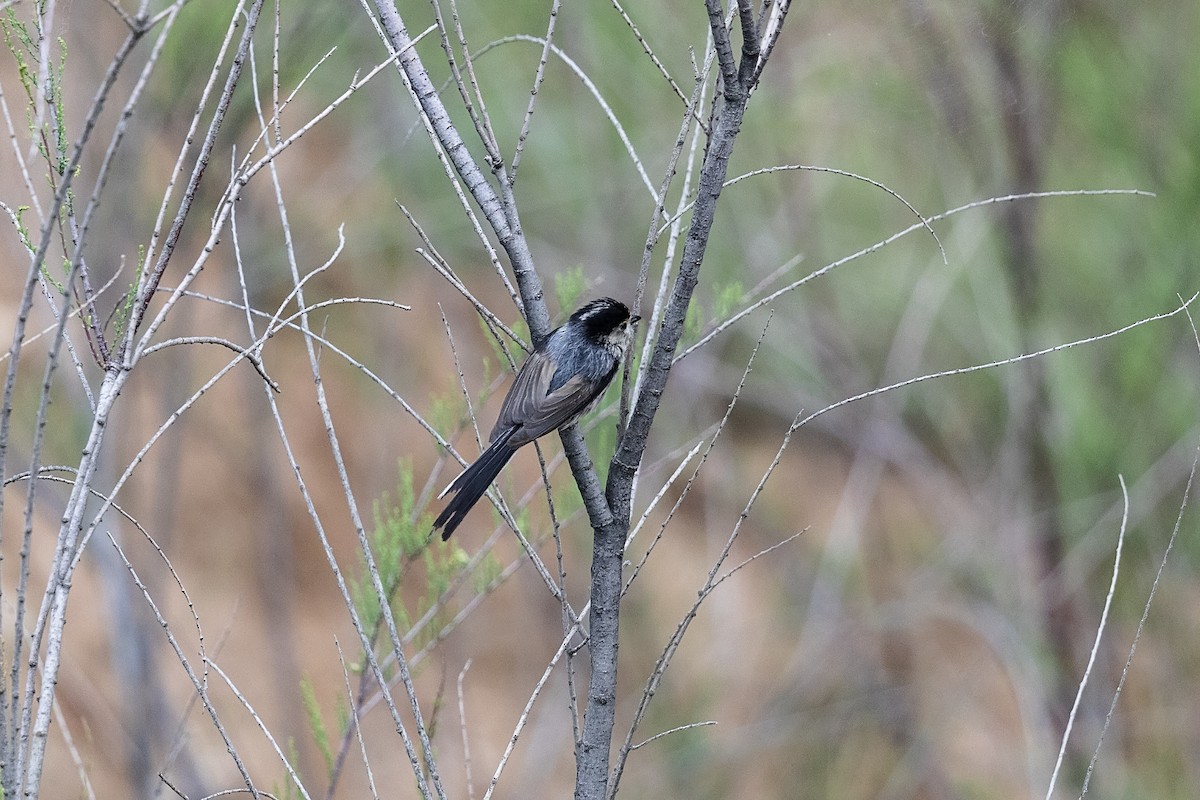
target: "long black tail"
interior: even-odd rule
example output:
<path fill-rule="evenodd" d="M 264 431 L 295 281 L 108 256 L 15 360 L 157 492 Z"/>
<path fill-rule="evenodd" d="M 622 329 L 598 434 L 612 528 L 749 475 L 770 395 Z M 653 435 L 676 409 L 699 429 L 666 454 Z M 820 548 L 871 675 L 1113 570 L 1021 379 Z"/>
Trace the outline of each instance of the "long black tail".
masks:
<path fill-rule="evenodd" d="M 515 451 L 507 443 L 517 428 L 511 428 L 496 437 L 476 461 L 469 466 L 441 493 L 440 497 L 454 491 L 454 496 L 434 521 L 434 530 L 441 528 L 443 541 L 448 539 L 474 505 L 483 495 Z"/>

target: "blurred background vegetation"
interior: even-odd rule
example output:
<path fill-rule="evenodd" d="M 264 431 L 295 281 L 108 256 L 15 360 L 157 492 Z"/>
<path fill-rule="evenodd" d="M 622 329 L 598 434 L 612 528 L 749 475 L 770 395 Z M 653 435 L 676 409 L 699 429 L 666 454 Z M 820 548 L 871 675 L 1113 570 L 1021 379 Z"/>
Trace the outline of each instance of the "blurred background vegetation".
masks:
<path fill-rule="evenodd" d="M 1076 797 L 1181 504 L 1200 435 L 1196 411 L 1200 352 L 1184 317 L 1179 317 L 1014 366 L 929 382 L 843 407 L 800 430 L 749 519 L 733 563 L 803 529 L 801 539 L 745 569 L 708 600 L 657 696 L 642 736 L 705 719 L 719 724 L 669 735 L 633 754 L 621 788 L 632 797 L 1042 798 L 1105 598 L 1122 510 L 1119 474 L 1130 487 L 1129 527 L 1114 608 L 1068 753 L 1058 796 Z M 1199 288 L 1194 257 L 1200 248 L 1200 4 L 1178 0 L 1154 4 L 908 0 L 795 5 L 742 129 L 730 175 L 780 164 L 808 164 L 860 173 L 895 190 L 927 217 L 986 197 L 1045 190 L 1137 188 L 1157 195 L 1061 197 L 987 206 L 936 223 L 948 264 L 930 234 L 918 231 L 773 301 L 770 328 L 730 426 L 623 608 L 620 731 L 667 636 L 684 612 L 795 414 L 916 375 L 979 364 L 1110 331 L 1173 308 Z M 188 588 L 211 648 L 317 787 L 327 766 L 313 728 L 340 726 L 346 690 L 335 642 L 355 641 L 251 370 L 224 379 L 165 436 L 118 501 L 152 532 Z M 298 255 L 312 267 L 327 259 L 344 224 L 346 252 L 306 288 L 310 298 L 379 296 L 413 307 L 327 312 L 325 335 L 385 379 L 472 455 L 443 313 L 472 393 L 492 392 L 478 413 L 489 429 L 503 367 L 468 304 L 413 252 L 421 244 L 395 203 L 404 203 L 471 290 L 514 325 L 518 318 L 463 216 L 395 73 L 384 71 L 279 160 Z M 189 704 L 190 687 L 153 625 L 135 642 L 119 620 L 146 616 L 141 597 L 98 539 L 77 595 L 58 700 L 98 797 L 154 796 L 159 770 L 198 793 L 237 784 L 223 747 Z M 548 287 L 563 274 L 566 294 L 632 297 L 652 201 L 612 126 L 574 71 L 551 59 L 516 191 L 526 231 Z M 911 211 L 876 187 L 834 174 L 787 170 L 737 183 L 723 195 L 696 298 L 694 339 L 732 310 L 913 224 Z M 1100 798 L 1191 798 L 1200 784 L 1200 541 L 1188 510 L 1102 749 L 1089 795 Z M 452 794 L 466 796 L 453 683 L 470 658 L 464 688 L 476 788 L 490 775 L 535 680 L 561 639 L 560 608 L 526 564 L 421 660 L 417 678 L 430 706 L 440 697 L 436 744 Z M 229 15 L 230 3 L 195 0 L 182 13 L 95 224 L 88 258 L 104 276 L 136 263 Z M 555 40 L 602 93 L 658 185 L 683 107 L 608 1 L 565 4 Z M 380 498 L 380 531 L 409 479 L 419 505 L 449 477 L 439 449 L 394 400 L 350 366 L 324 355 L 325 379 L 358 498 Z M 300 125 L 385 56 L 364 12 L 354 5 L 307 1 L 282 8 L 281 83 L 289 92 L 331 48 L 284 115 L 285 128 Z M 767 316 L 765 307 L 677 365 L 642 474 L 656 488 L 720 418 Z M 298 334 L 280 335 L 264 352 L 320 508 L 344 510 L 330 535 L 349 573 L 358 562 Z M 144 364 L 115 423 L 109 467 L 116 475 L 168 414 L 228 359 L 202 348 Z M 501 783 L 501 797 L 565 796 L 574 770 L 561 677 L 542 701 Z M 124 31 L 120 19 L 100 0 L 75 0 L 56 9 L 67 52 L 64 88 L 71 132 Z M 273 194 L 264 180 L 238 206 L 238 232 L 259 308 L 273 310 L 291 290 Z M 480 86 L 506 152 L 512 152 L 540 47 L 513 39 L 478 56 Z M 628 9 L 685 94 L 706 32 L 702 4 L 673 0 Z M 472 45 L 545 32 L 547 2 L 460 3 Z M 241 90 L 204 192 L 208 209 L 258 130 L 250 92 Z M 88 414 L 77 385 L 62 379 L 45 463 L 76 463 Z M 11 226 L 0 238 L 0 311 L 8 331 L 28 258 Z M 263 784 L 286 792 L 284 773 L 233 700 L 228 718 Z M 241 312 L 199 301 L 181 307 L 165 334 L 242 329 Z M 569 591 L 578 608 L 586 596 L 589 534 L 579 513 L 563 531 Z M 181 626 L 190 617 L 151 548 L 131 537 L 130 556 Z M 217 297 L 238 297 L 227 240 L 196 287 Z M 458 532 L 449 559 L 476 552 L 496 519 L 481 507 Z M 538 480 L 536 458 L 521 454 L 500 484 L 517 498 Z M 22 191 L 9 148 L 0 156 L 0 198 L 15 208 Z M 14 59 L 1 53 L 0 85 L 14 110 L 22 104 Z M 33 395 L 18 400 L 14 448 L 30 446 Z M 379 708 L 363 724 L 385 754 L 397 745 Z M 66 769 L 48 781 L 45 797 L 80 796 L 79 778 Z M 406 765 L 377 762 L 377 778 L 404 797 Z M 400 600 L 419 612 L 429 587 L 416 578 L 399 586 Z M 448 74 L 435 36 L 419 49 L 438 82 Z M 336 796 L 366 797 L 365 775 L 349 767 Z M 413 33 L 429 23 L 428 3 L 400 4 Z M 608 420 L 591 434 L 597 462 L 612 449 Z M 567 471 L 555 476 L 557 501 L 579 508 Z M 185 251 L 203 245 L 203 214 L 185 229 Z M 495 565 L 520 559 L 508 537 L 495 549 Z M 270 42 L 257 49 L 259 86 L 270 71 Z M 547 517 L 536 491 L 528 509 L 535 528 Z M 27 19 L 29 3 L 10 3 L 1 13 Z M 107 133 L 116 122 L 116 103 L 99 122 Z M 44 494 L 48 531 L 59 512 Z"/>

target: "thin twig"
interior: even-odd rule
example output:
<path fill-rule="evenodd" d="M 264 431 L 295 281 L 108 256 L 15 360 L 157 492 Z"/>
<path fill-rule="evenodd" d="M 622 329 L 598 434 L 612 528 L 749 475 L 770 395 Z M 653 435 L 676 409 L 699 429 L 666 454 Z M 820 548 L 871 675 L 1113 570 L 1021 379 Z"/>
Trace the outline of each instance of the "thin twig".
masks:
<path fill-rule="evenodd" d="M 525 34 L 517 34 L 497 39 L 487 44 L 473 55 L 477 58 L 500 46 L 514 42 L 526 42 L 541 46 L 559 58 L 579 79 L 592 96 L 618 136 L 643 185 L 650 194 L 652 200 L 658 202 L 659 197 L 645 169 L 642 158 L 638 155 L 631 139 L 612 107 L 588 73 L 564 51 L 544 38 Z"/>
<path fill-rule="evenodd" d="M 1129 673 L 1137 646 L 1145 626 L 1153 600 L 1158 588 L 1170 554 L 1177 540 L 1200 458 L 1200 449 L 1197 449 L 1186 481 L 1177 516 L 1172 532 L 1162 557 L 1148 596 L 1116 688 L 1086 771 L 1079 798 L 1081 800 L 1086 796 L 1094 769 L 1098 760 L 1104 737 L 1115 713 L 1117 703 Z M 1191 301 L 1185 301 L 1179 297 L 1193 335 L 1197 350 L 1200 351 L 1200 334 L 1188 307 Z M 1124 484 L 1122 480 L 1122 488 L 1124 492 Z"/>
<path fill-rule="evenodd" d="M 515 203 L 501 174 L 499 195 L 475 161 L 453 122 L 418 54 L 411 46 L 411 37 L 394 3 L 389 0 L 375 0 L 376 13 L 370 16 L 381 38 L 391 50 L 400 54 L 398 72 L 419 111 L 423 124 L 455 192 L 479 239 L 489 251 L 491 246 L 479 225 L 473 209 L 463 194 L 457 175 L 461 178 L 509 257 L 520 293 L 511 292 L 513 299 L 527 319 L 535 344 L 549 333 L 550 321 L 540 277 L 534 268 L 532 254 L 523 233 Z M 499 271 L 506 285 L 508 279 Z"/>
<path fill-rule="evenodd" d="M 782 32 L 785 19 L 791 4 L 789 0 L 764 0 L 758 28 L 761 32 L 760 47 L 760 53 L 755 71 L 752 78 L 753 85 L 757 85 L 767 62 L 773 52 Z"/>
<path fill-rule="evenodd" d="M 759 551 L 740 562 L 716 579 L 713 585 L 714 589 L 728 579 L 755 561 L 791 543 L 807 532 L 808 527 L 792 534 L 781 540 Z"/>
<path fill-rule="evenodd" d="M 665 533 L 667 528 L 689 493 L 726 426 L 745 386 L 762 343 L 765 339 L 773 315 L 770 315 L 765 323 L 745 366 L 738 384 L 728 403 L 725 411 L 695 468 L 666 517 L 660 525 L 655 536 L 634 568 L 625 584 L 622 594 L 626 593 L 639 574 Z M 631 533 L 626 548 L 634 536 Z"/>
<path fill-rule="evenodd" d="M 441 800 L 446 797 L 425 720 L 409 670 L 396 620 L 387 598 L 377 562 L 373 554 L 342 452 L 340 439 L 336 432 L 322 377 L 318 354 L 311 338 L 304 337 L 311 372 L 316 388 L 316 398 L 342 491 L 359 545 L 392 647 L 391 655 L 395 662 L 414 720 L 414 727 L 421 746 L 424 770 L 416 758 L 416 753 L 402 729 L 402 735 L 414 774 L 424 795 L 429 794 L 424 773 Z M 277 171 L 273 162 L 270 171 L 276 198 L 276 205 L 285 235 L 285 248 L 298 304 L 304 306 L 301 277 L 291 236 L 286 206 Z M 308 314 L 304 312 L 299 319 L 302 330 L 310 330 Z M 364 640 L 364 647 L 369 650 L 369 642 Z M 379 673 L 380 684 L 385 683 Z"/>
<path fill-rule="evenodd" d="M 643 50 L 677 96 L 683 103 L 688 104 L 688 99 L 664 65 L 656 55 L 646 39 L 619 0 L 611 0 L 612 4 L 619 14 Z"/>
<path fill-rule="evenodd" d="M 219 717 L 207 687 L 207 679 L 197 675 L 184 653 L 167 620 L 151 596 L 149 590 L 115 539 L 109 534 L 109 539 L 167 638 L 168 642 L 192 684 L 197 696 L 202 703 L 244 782 L 247 791 L 253 796 L 270 797 L 257 789 L 239 753 Z M 205 671 L 205 677 L 211 663 L 207 655 L 201 649 L 201 658 Z M 189 597 L 188 604 L 192 612 L 195 624 L 200 626 Z M 112 498 L 105 498 L 110 504 Z"/>
<path fill-rule="evenodd" d="M 87 768 L 77 748 L 67 720 L 62 711 L 59 701 L 55 697 L 54 704 L 54 717 L 66 745 L 71 762 L 75 768 L 79 778 L 83 795 L 88 800 L 96 800 L 96 796 L 90 779 L 87 772 Z"/>
<path fill-rule="evenodd" d="M 702 104 L 707 78 L 706 71 L 697 78 L 677 135 L 657 197 L 657 206 L 651 217 L 640 264 L 634 302 L 636 311 L 641 314 L 653 252 L 663 231 L 658 225 L 658 219 L 664 214 L 667 195 L 676 174 L 678 163 L 687 141 L 692 119 Z M 631 387 L 630 380 L 634 358 L 634 347 L 628 348 L 623 366 L 623 372 L 619 429 L 623 437 L 631 399 L 639 394 L 642 379 L 649 365 L 648 356 L 666 299 L 668 278 L 676 244 L 681 231 L 681 215 L 676 214 L 667 226 L 669 232 L 667 252 L 664 258 L 659 287 L 650 314 L 645 326 L 646 334 L 636 381 Z M 679 202 L 683 204 L 690 190 L 699 133 L 697 128 L 692 137 L 692 146 Z"/>
<path fill-rule="evenodd" d="M 1128 523 L 1129 505 L 1129 495 L 1123 475 L 1118 475 L 1123 500 L 1122 515 L 1115 552 L 1109 590 L 1107 594 L 1089 658 L 1075 696 L 1061 740 L 1060 747 L 1047 789 L 1046 800 L 1051 800 L 1059 772 L 1062 765 L 1076 716 L 1097 655 L 1102 636 L 1107 624 L 1108 615 L 1116 589 L 1122 550 Z"/>
<path fill-rule="evenodd" d="M 633 748 L 633 736 L 646 715 L 650 702 L 692 622 L 697 615 L 701 605 L 723 581 L 749 563 L 776 548 L 769 547 L 722 575 L 720 569 L 730 554 L 746 520 L 770 478 L 780 463 L 796 429 L 795 422 L 784 433 L 776 453 L 749 497 L 691 606 L 669 638 L 647 680 L 624 742 L 618 751 L 608 788 L 608 799 L 612 800 L 616 796 L 621 776 L 629 754 Z M 787 538 L 784 543 L 793 541 L 801 534 L 797 533 Z"/>
<path fill-rule="evenodd" d="M 494 164 L 502 163 L 502 156 L 498 142 L 475 71 L 473 59 L 458 8 L 456 0 L 450 0 L 451 12 L 456 34 L 463 60 L 471 86 L 471 97 L 473 97 L 473 105 L 477 105 L 481 130 L 477 126 L 481 140 L 487 151 L 489 163 Z M 472 107 L 471 100 L 467 106 Z"/>
<path fill-rule="evenodd" d="M 920 222 L 934 239 L 944 264 L 948 264 L 948 259 L 940 239 L 930 224 L 931 219 L 927 219 L 921 212 L 899 193 L 881 182 L 866 176 L 846 170 L 820 166 L 796 164 L 787 164 L 756 169 L 727 180 L 724 184 L 724 189 L 745 180 L 762 175 L 790 171 L 806 171 L 824 173 L 847 177 L 866 183 L 887 193 L 904 205 Z M 690 210 L 692 204 L 684 205 L 676 214 L 681 216 Z"/>
<path fill-rule="evenodd" d="M 1082 800 L 1087 794 L 1093 772 L 1099 757 L 1102 744 L 1116 710 L 1116 706 L 1128 676 L 1137 647 L 1146 624 L 1153 600 L 1160 584 L 1162 576 L 1179 533 L 1200 458 L 1200 448 L 1194 458 L 1184 490 L 1175 524 L 1165 549 L 1137 626 L 1121 675 L 1114 693 L 1093 753 L 1087 768 L 1079 797 Z"/>
<path fill-rule="evenodd" d="M 210 660 L 208 665 L 224 682 L 226 686 L 249 715 L 281 762 L 296 791 L 307 800 L 311 798 L 291 762 L 266 724 L 253 706 L 240 690 L 237 685 L 215 661 Z"/>
<path fill-rule="evenodd" d="M 349 681 L 349 673 L 340 644 L 335 637 L 335 642 L 342 671 L 350 709 L 352 715 L 349 721 L 349 725 L 352 729 L 358 744 L 372 798 L 379 800 L 379 796 L 361 728 L 361 714 Z M 333 786 L 331 781 L 330 791 L 332 792 Z"/>
<path fill-rule="evenodd" d="M 416 252 L 445 279 L 469 301 L 487 325 L 494 330 L 500 330 L 514 343 L 528 353 L 532 348 L 497 315 L 481 301 L 474 296 L 436 249 L 419 224 L 404 205 L 397 203 L 400 209 L 426 245 L 426 248 L 417 248 Z"/>
<path fill-rule="evenodd" d="M 755 310 L 843 265 L 866 256 L 913 232 L 926 229 L 931 224 L 963 212 L 1001 203 L 1014 202 L 1035 198 L 1115 195 L 1135 196 L 1153 198 L 1155 194 L 1142 190 L 1107 189 L 1103 190 L 1060 190 L 1004 195 L 971 202 L 927 218 L 860 250 L 832 262 L 764 297 L 736 313 L 704 335 L 697 341 L 675 357 L 676 363 L 697 350 L 713 338 Z"/>
<path fill-rule="evenodd" d="M 242 35 L 214 111 L 174 218 L 156 258 L 152 261 L 159 228 L 149 246 L 128 321 L 128 330 L 119 355 L 129 367 L 137 355 L 133 343 L 157 288 L 170 261 L 198 191 L 227 112 L 232 102 L 232 95 L 240 80 L 243 65 L 248 55 L 264 0 L 253 0 L 242 21 L 240 2 L 228 29 L 226 42 L 230 41 L 237 30 L 242 28 Z M 143 348 L 170 309 L 166 305 L 147 329 L 141 344 Z M 198 123 L 203 107 L 203 101 L 193 121 L 193 129 Z M 215 67 L 208 86 L 213 86 L 218 71 Z M 190 149 L 186 146 L 181 149 L 180 160 Z M 164 199 L 164 207 L 171 193 L 172 183 Z"/>
<path fill-rule="evenodd" d="M 281 391 L 279 384 L 268 375 L 260 358 L 256 353 L 245 350 L 235 343 L 219 337 L 211 336 L 189 336 L 180 337 L 160 342 L 145 349 L 141 354 L 145 356 L 167 347 L 178 345 L 205 344 L 216 344 L 243 355 L 268 385 L 276 392 Z"/>
<path fill-rule="evenodd" d="M 1175 309 L 1138 320 L 1114 330 L 1004 359 L 921 375 L 854 395 L 827 406 L 797 422 L 795 427 L 801 427 L 821 416 L 851 403 L 928 381 L 947 377 L 969 374 L 1019 363 L 1071 348 L 1095 343 L 1106 340 L 1151 323 L 1168 319 L 1187 311 L 1188 307 L 1200 296 L 1200 291 Z"/>
<path fill-rule="evenodd" d="M 476 134 L 485 147 L 488 162 L 495 165 L 500 159 L 499 149 L 493 132 L 485 121 L 482 110 L 476 108 L 475 99 L 479 96 L 473 73 L 469 73 L 475 91 L 468 90 L 450 42 L 449 30 L 444 17 L 439 0 L 432 0 L 436 26 L 439 34 L 439 38 L 446 61 L 451 73 L 451 79 L 456 86 L 465 108 L 474 126 Z M 457 36 L 461 45 L 466 39 L 456 7 L 452 4 L 452 16 Z"/>
<path fill-rule="evenodd" d="M 548 61 L 548 55 L 551 50 L 554 33 L 562 0 L 552 0 L 548 15 L 547 30 L 543 40 L 543 46 L 536 70 L 526 109 L 508 172 L 507 178 L 509 186 L 515 185 L 518 170 L 530 130 L 538 95 L 545 78 L 545 68 Z"/>
<path fill-rule="evenodd" d="M 563 640 L 536 683 L 522 711 L 489 783 L 488 789 L 482 800 L 490 800 L 502 773 L 529 719 L 532 708 L 557 664 L 566 651 L 568 642 L 574 633 L 574 628 Z"/>
<path fill-rule="evenodd" d="M 469 741 L 469 728 L 466 721 L 465 702 L 463 687 L 465 677 L 473 661 L 468 657 L 459 673 L 456 682 L 456 691 L 459 715 L 461 736 L 463 747 L 464 769 L 468 800 L 474 800 L 474 789 L 471 768 L 471 759 Z"/>
<path fill-rule="evenodd" d="M 660 738 L 678 732 L 700 727 L 713 726 L 718 725 L 714 719 L 707 721 L 696 722 L 678 726 L 654 735 L 643 741 L 633 745 L 630 750 L 636 750 L 655 741 Z"/>
<path fill-rule="evenodd" d="M 661 485 L 655 495 L 647 505 L 637 522 L 632 525 L 625 544 L 627 550 L 648 519 L 652 512 L 668 491 L 676 482 L 687 466 L 696 455 L 705 445 L 702 437 L 681 459 L 672 473 Z"/>
<path fill-rule="evenodd" d="M 439 311 L 451 353 L 458 379 L 460 392 L 464 399 L 467 411 L 467 417 L 472 427 L 476 443 L 482 450 L 485 446 L 478 424 L 478 420 L 471 399 L 471 393 L 467 386 L 457 348 L 455 344 L 451 327 L 442 307 L 439 302 Z"/>

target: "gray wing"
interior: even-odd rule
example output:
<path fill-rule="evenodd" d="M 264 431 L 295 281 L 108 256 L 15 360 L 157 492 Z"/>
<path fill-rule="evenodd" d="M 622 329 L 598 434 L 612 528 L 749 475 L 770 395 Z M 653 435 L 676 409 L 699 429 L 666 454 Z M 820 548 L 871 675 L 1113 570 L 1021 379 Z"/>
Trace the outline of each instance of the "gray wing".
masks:
<path fill-rule="evenodd" d="M 555 372 L 554 362 L 543 352 L 535 351 L 522 366 L 502 405 L 498 420 L 491 433 L 493 439 L 501 432 L 513 427 L 517 429 L 509 441 L 510 447 L 519 447 L 563 425 L 588 407 L 606 386 L 608 381 L 597 382 L 589 381 L 578 375 L 573 376 L 558 388 L 551 392 L 549 388 Z"/>

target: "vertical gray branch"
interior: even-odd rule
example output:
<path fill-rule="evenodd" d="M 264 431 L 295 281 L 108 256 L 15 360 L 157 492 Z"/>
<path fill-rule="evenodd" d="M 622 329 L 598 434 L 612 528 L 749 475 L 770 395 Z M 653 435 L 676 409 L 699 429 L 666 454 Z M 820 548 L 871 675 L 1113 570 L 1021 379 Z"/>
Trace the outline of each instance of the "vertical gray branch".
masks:
<path fill-rule="evenodd" d="M 612 519 L 596 529 L 593 552 L 589 646 L 591 665 L 585 723 L 577 757 L 576 799 L 602 800 L 608 796 L 609 764 L 615 713 L 620 598 L 622 585 L 623 548 L 630 518 L 633 477 L 643 457 L 650 430 L 664 392 L 677 346 L 684 330 L 684 319 L 698 279 L 729 162 L 752 89 L 759 75 L 760 52 L 755 22 L 744 2 L 739 17 L 742 42 L 741 64 L 736 63 L 720 0 L 705 0 L 720 70 L 720 94 L 723 100 L 714 110 L 714 121 L 701 169 L 697 196 L 675 283 L 663 317 L 647 374 L 627 428 L 611 464 L 605 495 Z"/>
<path fill-rule="evenodd" d="M 664 317 L 645 382 L 636 403 L 629 432 L 622 438 L 610 472 L 607 489 L 602 488 L 580 432 L 573 427 L 560 432 L 565 452 L 582 495 L 594 532 L 589 643 L 591 670 L 583 731 L 577 746 L 576 798 L 606 798 L 616 695 L 619 606 L 623 547 L 629 522 L 632 478 L 641 460 L 684 325 L 685 315 L 696 285 L 733 146 L 742 123 L 748 99 L 778 34 L 775 30 L 764 48 L 748 0 L 740 1 L 738 18 L 742 40 L 740 63 L 734 53 L 720 0 L 705 0 L 721 72 L 720 102 L 703 162 L 698 194 L 677 280 Z M 399 68 L 430 132 L 477 203 L 509 256 L 535 344 L 547 334 L 550 327 L 541 285 L 521 229 L 510 184 L 500 162 L 490 165 L 500 184 L 498 193 L 479 167 L 459 133 L 412 44 L 412 40 L 392 0 L 374 0 L 385 38 L 398 56 Z"/>

